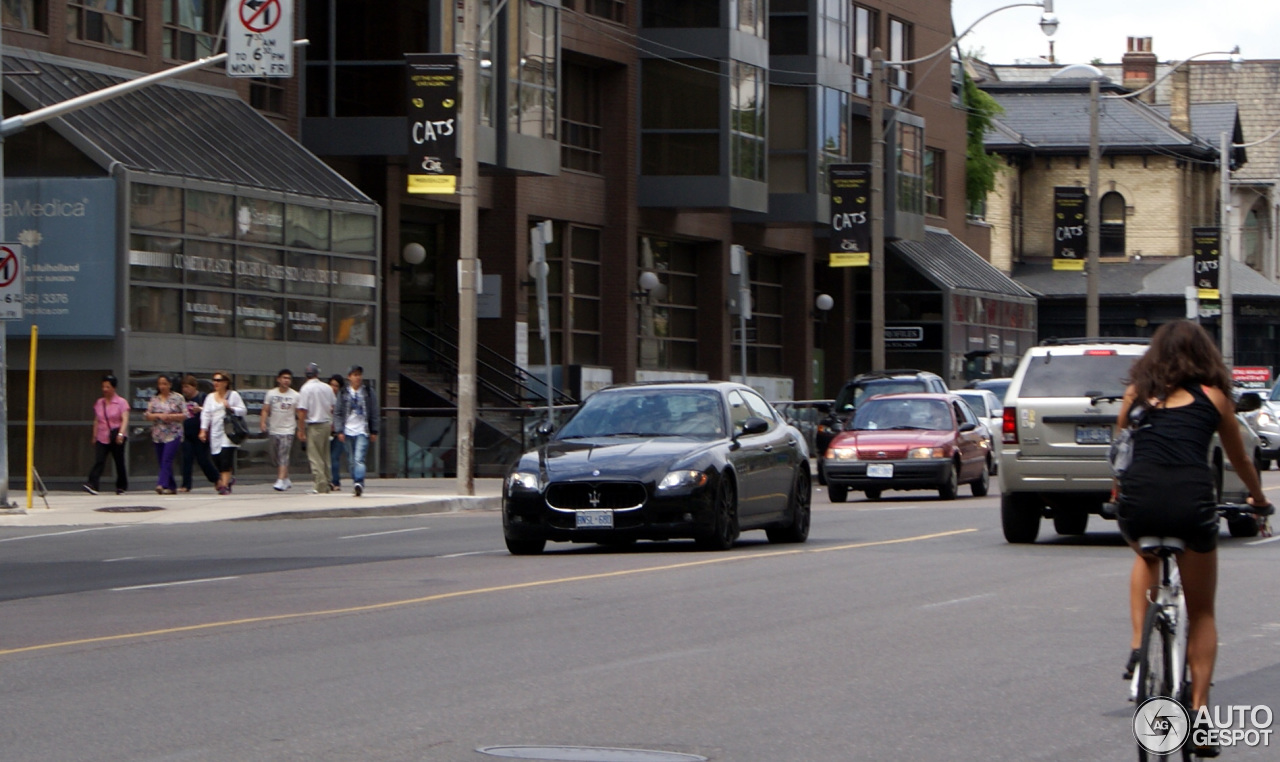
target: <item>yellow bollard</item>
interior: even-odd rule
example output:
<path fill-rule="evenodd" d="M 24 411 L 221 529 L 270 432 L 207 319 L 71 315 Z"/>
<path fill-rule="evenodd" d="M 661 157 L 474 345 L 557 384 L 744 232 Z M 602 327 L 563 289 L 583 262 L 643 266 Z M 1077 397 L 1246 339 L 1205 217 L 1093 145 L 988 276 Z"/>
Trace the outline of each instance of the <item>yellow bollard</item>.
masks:
<path fill-rule="evenodd" d="M 35 388 L 38 326 L 33 324 L 31 328 L 28 393 L 28 399 L 26 465 L 26 509 L 30 512 L 33 502 L 34 447 L 35 431 Z"/>

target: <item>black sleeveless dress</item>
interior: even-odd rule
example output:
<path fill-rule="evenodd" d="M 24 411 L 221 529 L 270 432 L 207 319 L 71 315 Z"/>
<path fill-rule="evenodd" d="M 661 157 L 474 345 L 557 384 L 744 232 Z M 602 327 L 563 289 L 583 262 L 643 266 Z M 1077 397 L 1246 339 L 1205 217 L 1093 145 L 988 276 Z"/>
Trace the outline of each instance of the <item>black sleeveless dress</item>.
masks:
<path fill-rule="evenodd" d="M 1192 403 L 1178 407 L 1146 409 L 1141 420 L 1146 425 L 1134 432 L 1133 461 L 1120 480 L 1120 494 L 1118 498 L 1118 523 L 1124 537 L 1131 542 L 1143 536 L 1168 536 L 1181 538 L 1191 551 L 1208 552 L 1216 548 L 1219 529 L 1214 472 L 1207 460 L 1210 441 L 1220 422 L 1220 413 L 1198 384 L 1186 387 L 1193 398 Z"/>

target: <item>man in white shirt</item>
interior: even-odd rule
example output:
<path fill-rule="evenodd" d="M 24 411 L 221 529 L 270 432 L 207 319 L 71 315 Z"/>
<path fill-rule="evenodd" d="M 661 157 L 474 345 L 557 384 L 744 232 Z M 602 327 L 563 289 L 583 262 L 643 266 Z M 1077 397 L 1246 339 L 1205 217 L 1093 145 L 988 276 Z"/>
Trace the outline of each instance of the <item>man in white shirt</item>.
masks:
<path fill-rule="evenodd" d="M 309 493 L 326 494 L 331 491 L 330 458 L 330 440 L 332 429 L 332 415 L 335 399 L 333 391 L 327 382 L 320 380 L 320 367 L 315 363 L 310 363 L 306 370 L 307 380 L 301 389 L 297 405 L 297 438 L 305 442 L 309 464 L 315 487 Z"/>
<path fill-rule="evenodd" d="M 260 420 L 260 430 L 268 434 L 269 442 L 269 452 L 277 468 L 277 479 L 273 487 L 277 491 L 285 491 L 293 486 L 288 474 L 291 451 L 298 427 L 298 418 L 296 412 L 299 393 L 291 388 L 292 376 L 290 369 L 282 369 L 276 377 L 277 387 L 268 391 L 264 397 Z"/>
<path fill-rule="evenodd" d="M 366 470 L 365 460 L 370 441 L 377 441 L 379 413 L 376 395 L 367 387 L 363 386 L 363 367 L 353 365 L 348 372 L 348 387 L 341 392 L 335 404 L 334 413 L 334 425 L 338 440 L 347 444 L 355 496 L 363 495 Z"/>

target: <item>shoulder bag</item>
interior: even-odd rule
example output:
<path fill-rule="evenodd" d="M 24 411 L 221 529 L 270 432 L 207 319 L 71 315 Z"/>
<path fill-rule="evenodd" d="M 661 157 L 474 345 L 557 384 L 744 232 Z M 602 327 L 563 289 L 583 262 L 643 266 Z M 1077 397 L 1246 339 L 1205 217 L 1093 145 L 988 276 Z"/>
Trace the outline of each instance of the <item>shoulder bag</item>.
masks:
<path fill-rule="evenodd" d="M 228 395 L 225 407 L 224 422 L 224 432 L 226 437 L 232 444 L 239 445 L 249 436 L 249 431 L 247 423 L 244 417 L 235 413 L 230 405 L 230 396 Z"/>

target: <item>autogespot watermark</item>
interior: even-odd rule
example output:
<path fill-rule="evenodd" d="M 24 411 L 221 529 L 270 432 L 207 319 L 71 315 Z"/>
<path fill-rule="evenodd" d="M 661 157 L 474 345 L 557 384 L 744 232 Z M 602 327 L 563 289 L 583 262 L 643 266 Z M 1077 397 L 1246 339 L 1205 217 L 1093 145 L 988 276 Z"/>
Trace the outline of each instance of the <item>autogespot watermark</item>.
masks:
<path fill-rule="evenodd" d="M 1155 697 L 1143 702 L 1135 712 L 1132 725 L 1133 734 L 1138 744 L 1150 754 L 1167 755 L 1177 751 L 1188 743 L 1198 746 L 1220 746 L 1269 747 L 1272 735 L 1273 711 L 1266 705 L 1235 705 L 1203 707 L 1193 717 L 1178 701 L 1165 697 Z"/>

